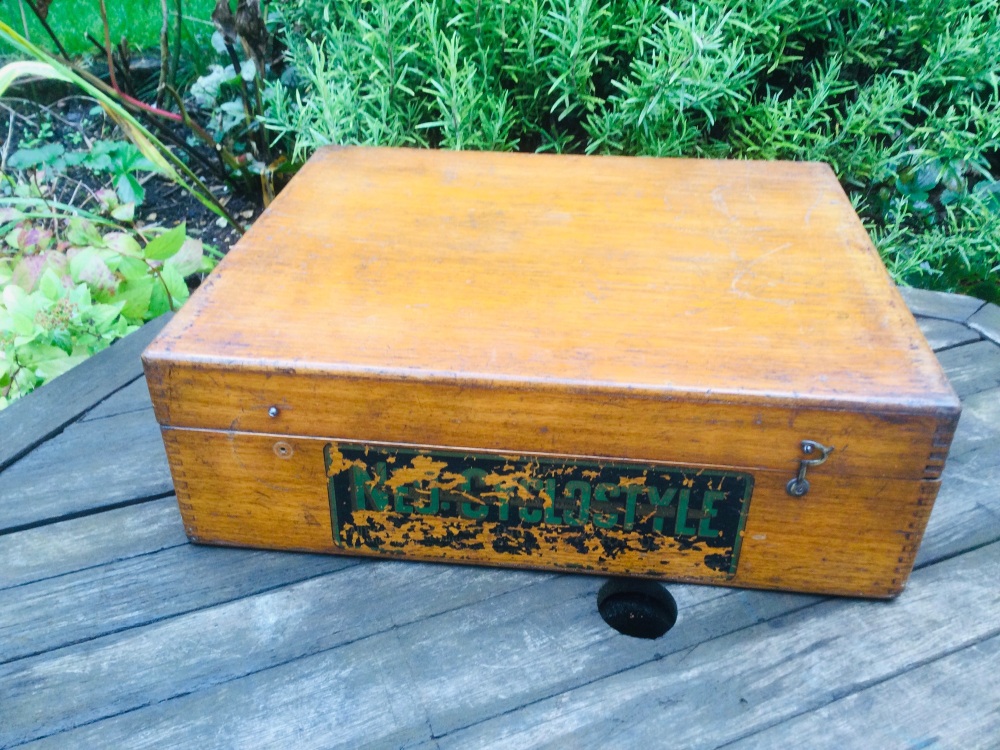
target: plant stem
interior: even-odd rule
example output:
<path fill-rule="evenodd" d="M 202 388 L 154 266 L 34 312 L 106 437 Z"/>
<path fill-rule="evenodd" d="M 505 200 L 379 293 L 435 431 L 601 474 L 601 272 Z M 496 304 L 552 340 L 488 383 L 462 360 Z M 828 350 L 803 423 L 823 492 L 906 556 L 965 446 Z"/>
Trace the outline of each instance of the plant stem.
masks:
<path fill-rule="evenodd" d="M 124 101 L 137 108 L 156 115 L 177 121 L 182 123 L 182 118 L 177 114 L 151 106 L 125 93 L 118 84 L 116 76 L 110 34 L 110 29 L 107 14 L 105 0 L 100 0 L 100 7 L 102 22 L 104 29 L 105 43 L 104 50 L 106 54 L 110 80 L 115 94 Z"/>
<path fill-rule="evenodd" d="M 29 7 L 38 19 L 42 26 L 56 46 L 61 56 L 66 59 L 70 59 L 68 53 L 48 23 L 46 19 L 40 12 L 32 0 L 23 0 Z M 30 39 L 27 35 L 27 26 L 25 21 L 25 32 L 26 38 Z M 22 16 L 23 14 L 23 4 L 22 6 Z"/>
<path fill-rule="evenodd" d="M 172 52 L 172 57 L 170 66 L 168 84 L 175 87 L 180 64 L 181 47 L 182 43 L 183 15 L 183 4 L 182 0 L 175 0 L 175 25 L 174 44 Z"/>
<path fill-rule="evenodd" d="M 162 107 L 165 90 L 169 78 L 170 54 L 168 39 L 169 20 L 167 0 L 161 0 L 161 7 L 162 21 L 160 33 L 160 71 L 156 97 L 156 108 Z"/>

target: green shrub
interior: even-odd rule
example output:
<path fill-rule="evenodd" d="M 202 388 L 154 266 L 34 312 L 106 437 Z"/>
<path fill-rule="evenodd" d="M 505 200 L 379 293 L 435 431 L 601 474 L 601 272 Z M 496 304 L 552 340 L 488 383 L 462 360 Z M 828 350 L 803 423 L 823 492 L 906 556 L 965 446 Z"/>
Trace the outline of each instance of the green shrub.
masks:
<path fill-rule="evenodd" d="M 269 90 L 267 124 L 277 136 L 287 138 L 296 160 L 327 143 L 722 158 L 821 160 L 832 164 L 896 279 L 904 283 L 963 291 L 999 301 L 1000 245 L 1000 1 L 918 0 L 911 1 L 757 0 L 703 3 L 684 0 L 663 5 L 652 0 L 338 0 L 290 0 L 279 7 L 294 79 Z"/>

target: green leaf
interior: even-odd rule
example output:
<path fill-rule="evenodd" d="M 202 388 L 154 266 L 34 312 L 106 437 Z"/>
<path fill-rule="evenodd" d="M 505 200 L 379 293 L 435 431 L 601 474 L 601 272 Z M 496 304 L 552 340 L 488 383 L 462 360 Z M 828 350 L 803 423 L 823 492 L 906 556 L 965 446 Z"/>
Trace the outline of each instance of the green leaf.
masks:
<path fill-rule="evenodd" d="M 67 81 L 71 79 L 48 63 L 36 61 L 17 61 L 0 68 L 0 97 L 18 77 L 31 76 Z"/>
<path fill-rule="evenodd" d="M 57 346 L 49 344 L 35 343 L 24 346 L 18 352 L 20 362 L 33 369 L 37 369 L 40 365 L 54 359 L 64 359 L 68 357 L 67 353 Z"/>
<path fill-rule="evenodd" d="M 68 330 L 57 330 L 52 332 L 51 339 L 52 344 L 60 348 L 68 354 L 72 354 L 74 345 L 72 333 Z"/>
<path fill-rule="evenodd" d="M 119 221 L 126 222 L 132 222 L 134 219 L 136 203 L 132 202 L 128 202 L 116 206 L 111 209 L 110 213 L 113 218 Z"/>
<path fill-rule="evenodd" d="M 170 305 L 164 284 L 158 281 L 153 284 L 146 320 L 149 320 L 160 316 L 170 311 Z"/>
<path fill-rule="evenodd" d="M 131 173 L 126 173 L 119 176 L 114 182 L 117 194 L 122 203 L 131 203 L 137 205 L 141 205 L 145 197 L 145 191 L 143 187 L 135 177 Z"/>
<path fill-rule="evenodd" d="M 123 303 L 121 313 L 126 319 L 142 321 L 149 318 L 150 304 L 154 286 L 158 284 L 154 279 L 147 277 L 123 283 L 114 298 L 116 302 Z"/>
<path fill-rule="evenodd" d="M 87 355 L 76 355 L 72 356 L 54 357 L 38 365 L 35 369 L 35 373 L 43 382 L 47 382 L 66 372 L 87 359 Z"/>
<path fill-rule="evenodd" d="M 165 266 L 161 271 L 161 277 L 170 295 L 175 310 L 188 299 L 190 292 L 182 276 L 174 268 Z"/>
<path fill-rule="evenodd" d="M 87 317 L 93 324 L 100 334 L 106 333 L 118 317 L 123 307 L 123 303 L 119 302 L 116 304 L 97 304 L 91 307 L 87 312 Z"/>
<path fill-rule="evenodd" d="M 143 254 L 148 260 L 165 260 L 171 257 L 179 251 L 183 244 L 186 236 L 186 226 L 184 222 L 158 236 L 149 242 L 144 249 Z"/>
<path fill-rule="evenodd" d="M 86 248 L 74 254 L 70 260 L 70 271 L 74 281 L 88 284 L 95 293 L 102 292 L 106 294 L 112 294 L 117 289 L 117 280 L 98 251 L 93 248 Z"/>
<path fill-rule="evenodd" d="M 172 268 L 182 277 L 186 277 L 199 271 L 202 267 L 204 255 L 202 241 L 198 239 L 186 238 L 179 251 L 173 256 L 165 261 L 164 266 Z"/>
<path fill-rule="evenodd" d="M 36 255 L 24 255 L 16 264 L 12 270 L 11 282 L 30 293 L 37 288 L 40 279 L 46 268 L 46 260 L 44 256 Z"/>
<path fill-rule="evenodd" d="M 118 272 L 126 282 L 131 283 L 150 277 L 150 270 L 148 265 L 143 261 L 136 258 L 126 256 L 119 259 L 117 270 Z"/>
<path fill-rule="evenodd" d="M 124 232 L 109 232 L 104 238 L 105 247 L 120 255 L 132 258 L 139 259 L 143 258 L 143 252 L 141 247 L 132 235 Z M 145 263 L 139 264 L 145 269 Z"/>
<path fill-rule="evenodd" d="M 83 247 L 92 246 L 99 247 L 104 245 L 104 240 L 94 225 L 89 221 L 76 217 L 69 219 L 67 230 L 64 235 L 66 240 L 73 246 L 78 247 Z"/>
<path fill-rule="evenodd" d="M 20 149 L 11 154 L 7 164 L 14 169 L 29 169 L 41 166 L 48 166 L 62 172 L 66 166 L 66 161 L 62 158 L 65 152 L 64 146 L 60 143 L 50 143 L 34 148 Z"/>
<path fill-rule="evenodd" d="M 40 292 L 47 298 L 51 300 L 57 300 L 65 294 L 66 289 L 58 273 L 51 268 L 47 268 L 40 277 L 38 287 Z"/>

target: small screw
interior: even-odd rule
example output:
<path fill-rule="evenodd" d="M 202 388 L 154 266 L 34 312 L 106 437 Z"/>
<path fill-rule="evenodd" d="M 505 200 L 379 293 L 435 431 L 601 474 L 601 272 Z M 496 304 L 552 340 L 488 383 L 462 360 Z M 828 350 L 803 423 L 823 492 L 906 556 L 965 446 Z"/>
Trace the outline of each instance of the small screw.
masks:
<path fill-rule="evenodd" d="M 814 450 L 814 447 L 810 444 L 806 443 L 808 444 L 803 445 L 802 448 L 803 452 L 807 454 L 811 454 Z"/>
<path fill-rule="evenodd" d="M 271 406 L 268 411 L 268 415 L 272 418 L 276 418 L 279 413 L 279 409 L 275 406 Z"/>

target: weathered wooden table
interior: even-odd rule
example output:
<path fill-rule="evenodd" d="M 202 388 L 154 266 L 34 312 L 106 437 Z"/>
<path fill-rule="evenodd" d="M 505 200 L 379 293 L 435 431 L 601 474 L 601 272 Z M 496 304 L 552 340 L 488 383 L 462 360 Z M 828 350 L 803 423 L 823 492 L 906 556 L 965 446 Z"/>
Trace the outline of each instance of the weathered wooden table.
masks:
<path fill-rule="evenodd" d="M 963 400 L 965 409 L 939 496 L 909 587 L 890 603 L 672 585 L 681 613 L 676 627 L 657 641 L 622 636 L 602 622 L 594 604 L 600 578 L 192 546 L 185 539 L 137 356 L 157 326 L 152 324 L 0 414 L 0 746 L 65 747 L 570 747 L 856 747 L 861 748 L 1000 747 L 1000 308 L 963 297 L 907 291 L 907 299 Z"/>

